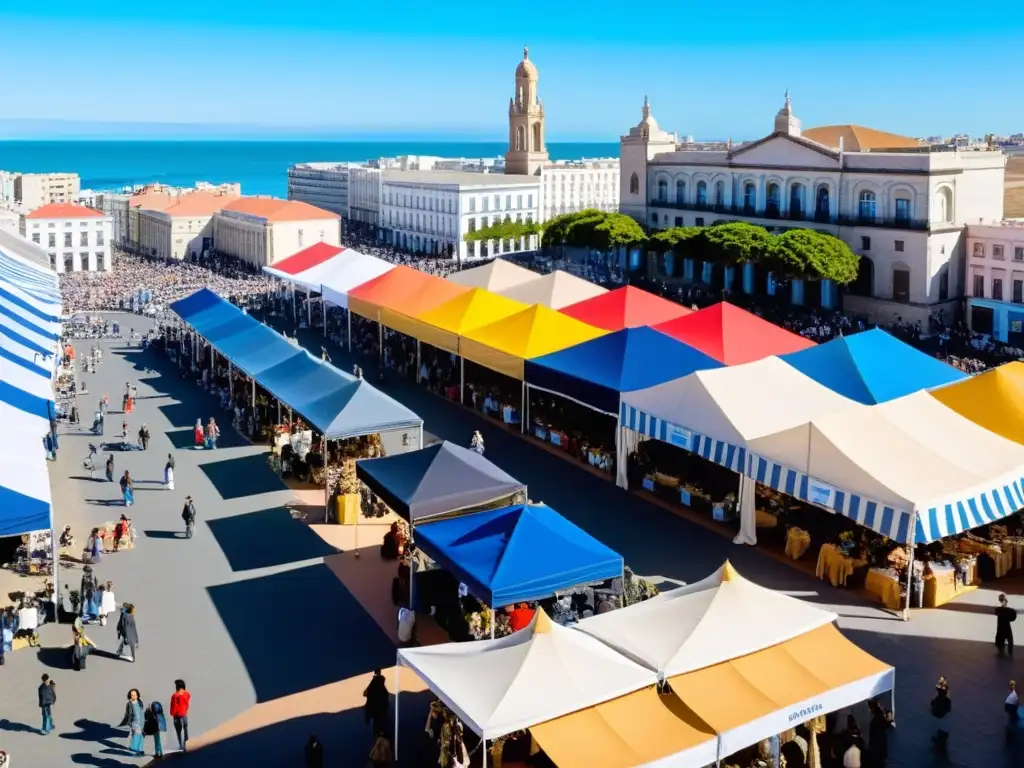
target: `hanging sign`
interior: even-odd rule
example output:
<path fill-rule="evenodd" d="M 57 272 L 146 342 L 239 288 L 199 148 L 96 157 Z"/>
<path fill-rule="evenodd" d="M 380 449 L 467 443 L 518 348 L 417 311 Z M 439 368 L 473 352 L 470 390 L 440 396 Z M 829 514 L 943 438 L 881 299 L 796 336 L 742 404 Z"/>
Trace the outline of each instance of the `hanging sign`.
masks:
<path fill-rule="evenodd" d="M 668 425 L 667 430 L 666 441 L 670 444 L 688 451 L 692 451 L 693 436 L 692 432 L 676 425 Z"/>
<path fill-rule="evenodd" d="M 835 488 L 814 478 L 808 477 L 807 496 L 807 500 L 812 503 L 823 507 L 832 508 L 834 505 L 836 490 Z"/>

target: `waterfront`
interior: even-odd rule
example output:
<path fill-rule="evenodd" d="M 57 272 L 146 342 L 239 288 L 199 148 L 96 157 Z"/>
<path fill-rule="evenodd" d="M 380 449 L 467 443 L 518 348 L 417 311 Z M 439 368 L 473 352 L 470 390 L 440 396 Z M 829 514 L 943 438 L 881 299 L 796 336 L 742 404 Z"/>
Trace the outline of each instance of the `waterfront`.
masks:
<path fill-rule="evenodd" d="M 373 158 L 409 155 L 479 158 L 498 157 L 508 149 L 507 142 L 382 141 L 377 142 L 267 141 L 0 141 L 0 169 L 28 172 L 75 172 L 81 176 L 81 189 L 114 189 L 129 185 L 157 182 L 173 186 L 190 186 L 200 180 L 215 183 L 240 182 L 244 194 L 261 194 L 285 197 L 287 193 L 287 168 L 297 162 L 338 161 L 363 161 Z M 548 147 L 552 160 L 618 156 L 618 143 L 550 143 Z"/>

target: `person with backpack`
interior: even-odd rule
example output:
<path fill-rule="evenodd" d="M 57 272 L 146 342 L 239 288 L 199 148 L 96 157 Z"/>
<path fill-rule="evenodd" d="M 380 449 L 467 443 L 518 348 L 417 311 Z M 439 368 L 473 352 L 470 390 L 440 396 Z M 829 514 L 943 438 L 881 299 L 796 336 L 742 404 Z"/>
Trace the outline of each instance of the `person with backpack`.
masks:
<path fill-rule="evenodd" d="M 938 727 L 932 739 L 934 747 L 937 751 L 944 753 L 947 749 L 949 733 L 949 717 L 951 713 L 951 701 L 949 694 L 947 681 L 944 677 L 940 677 L 935 686 L 936 693 L 930 704 L 931 715 L 938 721 Z"/>
<path fill-rule="evenodd" d="M 42 717 L 42 723 L 40 731 L 41 735 L 47 735 L 54 730 L 54 723 L 52 713 L 52 709 L 57 700 L 55 688 L 55 682 L 51 680 L 48 674 L 43 674 L 41 680 L 41 684 L 38 689 L 38 701 Z"/>
<path fill-rule="evenodd" d="M 1005 649 L 1009 657 L 1013 658 L 1013 637 L 1012 624 L 1017 616 L 1016 611 L 1008 605 L 1006 594 L 1000 594 L 998 598 L 998 605 L 995 609 L 997 623 L 995 641 L 998 655 L 1002 658 Z"/>
<path fill-rule="evenodd" d="M 185 538 L 189 539 L 192 538 L 196 514 L 194 503 L 191 497 L 187 495 L 181 516 L 186 525 Z"/>
<path fill-rule="evenodd" d="M 152 736 L 154 740 L 154 754 L 156 758 L 163 758 L 163 751 L 162 734 L 167 731 L 166 724 L 166 720 L 162 706 L 159 701 L 153 701 L 145 711 L 144 717 L 143 736 Z"/>

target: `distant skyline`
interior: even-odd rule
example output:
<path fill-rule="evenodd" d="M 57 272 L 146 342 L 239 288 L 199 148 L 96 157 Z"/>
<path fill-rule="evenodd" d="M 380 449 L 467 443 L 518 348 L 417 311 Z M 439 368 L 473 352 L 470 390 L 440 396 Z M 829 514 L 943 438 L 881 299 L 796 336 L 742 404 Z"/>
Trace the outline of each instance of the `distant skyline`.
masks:
<path fill-rule="evenodd" d="M 926 7 L 900 0 L 872 13 L 840 16 L 809 0 L 794 0 L 784 9 L 744 0 L 728 6 L 701 5 L 662 17 L 648 8 L 634 19 L 622 18 L 630 9 L 609 0 L 486 6 L 458 2 L 442 5 L 386 0 L 373 4 L 340 4 L 326 0 L 181 1 L 132 5 L 130 18 L 122 6 L 9 0 L 0 11 L 6 65 L 0 71 L 0 138 L 229 139 L 359 140 L 373 138 L 501 141 L 507 134 L 507 102 L 513 91 L 513 73 L 525 42 L 539 70 L 549 141 L 613 141 L 637 122 L 645 93 L 662 128 L 704 139 L 750 140 L 768 134 L 787 87 L 804 126 L 851 122 L 911 136 L 1024 132 L 1024 103 L 1012 93 L 1024 16 L 964 13 L 961 5 L 939 0 Z"/>

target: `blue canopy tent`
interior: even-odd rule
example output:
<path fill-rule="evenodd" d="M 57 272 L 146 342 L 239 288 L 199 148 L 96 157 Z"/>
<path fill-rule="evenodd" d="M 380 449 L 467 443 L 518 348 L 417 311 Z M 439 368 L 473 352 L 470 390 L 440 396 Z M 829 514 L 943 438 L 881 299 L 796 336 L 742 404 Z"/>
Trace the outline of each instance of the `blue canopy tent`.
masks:
<path fill-rule="evenodd" d="M 525 362 L 525 385 L 569 398 L 598 411 L 617 417 L 619 410 L 621 392 L 643 389 L 691 374 L 696 371 L 722 367 L 721 363 L 696 349 L 648 327 L 625 329 Z"/>
<path fill-rule="evenodd" d="M 361 460 L 356 463 L 357 477 L 399 515 L 412 523 L 419 523 L 462 510 L 468 510 L 501 501 L 515 501 L 514 495 L 526 492 L 526 486 L 474 451 L 446 441 L 417 451 L 387 457 Z"/>
<path fill-rule="evenodd" d="M 582 584 L 622 577 L 624 564 L 622 556 L 607 547 L 545 505 L 528 505 L 521 504 L 422 524 L 416 527 L 415 541 L 418 548 L 461 581 L 479 599 L 492 608 L 550 597 L 559 591 Z"/>
<path fill-rule="evenodd" d="M 843 337 L 804 350 L 779 356 L 786 362 L 813 380 L 846 397 L 867 405 L 883 403 L 915 392 L 966 379 L 968 375 L 906 344 L 880 329 L 874 329 Z"/>

